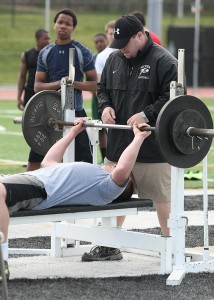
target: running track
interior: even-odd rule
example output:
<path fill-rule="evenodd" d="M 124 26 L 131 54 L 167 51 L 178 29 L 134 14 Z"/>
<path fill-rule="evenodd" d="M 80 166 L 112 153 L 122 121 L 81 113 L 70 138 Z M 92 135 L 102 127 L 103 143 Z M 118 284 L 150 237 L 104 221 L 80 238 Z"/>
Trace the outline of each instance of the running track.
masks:
<path fill-rule="evenodd" d="M 204 88 L 198 88 L 195 92 L 192 88 L 188 88 L 188 95 L 193 95 L 201 99 L 206 98 L 214 98 L 214 87 L 210 87 L 208 88 L 202 87 Z M 14 86 L 0 86 L 0 100 L 16 100 L 17 94 L 17 88 Z M 83 93 L 84 99 L 91 99 L 91 92 L 88 92 L 84 91 Z"/>
<path fill-rule="evenodd" d="M 16 100 L 17 98 L 17 88 L 14 86 L 0 86 L 0 100 Z M 87 92 L 85 91 L 83 92 L 84 98 L 85 99 L 91 99 L 91 94 L 92 96 L 91 92 Z"/>

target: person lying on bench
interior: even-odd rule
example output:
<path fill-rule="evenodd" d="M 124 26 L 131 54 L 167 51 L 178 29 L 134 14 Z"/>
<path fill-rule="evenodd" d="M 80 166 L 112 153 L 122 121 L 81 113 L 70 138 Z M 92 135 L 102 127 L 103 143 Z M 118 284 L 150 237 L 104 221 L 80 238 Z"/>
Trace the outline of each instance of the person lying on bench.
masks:
<path fill-rule="evenodd" d="M 47 153 L 42 162 L 42 168 L 35 170 L 19 174 L 0 176 L 0 231 L 4 236 L 2 247 L 3 258 L 5 262 L 5 273 L 9 278 L 8 259 L 8 236 L 9 214 L 22 209 L 40 210 L 61 205 L 105 205 L 111 202 L 122 194 L 128 184 L 130 174 L 137 157 L 141 145 L 146 137 L 150 135 L 151 131 L 140 131 L 139 128 L 149 126 L 145 124 L 135 125 L 133 127 L 134 138 L 122 154 L 117 164 L 113 166 L 102 166 L 102 167 L 84 162 L 78 162 L 62 163 L 63 156 L 66 149 L 74 138 L 86 128 L 83 126 L 84 120 L 75 121 L 75 126 L 71 127 L 70 132 L 52 146 Z M 127 199 L 131 197 L 133 190 L 127 195 Z"/>

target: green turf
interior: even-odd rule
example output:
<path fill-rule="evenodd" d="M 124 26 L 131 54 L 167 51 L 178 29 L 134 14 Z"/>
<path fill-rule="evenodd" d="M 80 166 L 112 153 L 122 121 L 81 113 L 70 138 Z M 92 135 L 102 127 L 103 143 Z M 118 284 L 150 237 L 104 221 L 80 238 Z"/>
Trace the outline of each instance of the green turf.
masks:
<path fill-rule="evenodd" d="M 0 154 L 0 173 L 5 174 L 11 174 L 24 171 L 25 169 L 22 162 L 26 162 L 28 158 L 29 148 L 24 139 L 22 135 L 21 125 L 16 125 L 12 123 L 13 118 L 17 116 L 21 116 L 21 112 L 16 108 L 16 101 L 0 101 L 0 125 L 6 128 L 6 132 L 0 132 L 1 141 Z M 208 179 L 209 177 L 208 185 L 210 188 L 214 188 L 214 147 L 212 146 L 208 155 Z M 202 180 L 188 181 L 185 180 L 185 188 L 202 188 Z M 214 115 L 214 99 L 203 100 L 209 108 L 212 115 Z M 87 99 L 84 103 L 88 116 L 91 116 L 91 101 Z M 20 165 L 12 164 L 5 165 L 4 160 L 10 160 L 21 161 Z M 189 170 L 193 171 L 202 170 L 202 162 Z M 100 154 L 98 149 L 98 162 L 101 162 Z"/>

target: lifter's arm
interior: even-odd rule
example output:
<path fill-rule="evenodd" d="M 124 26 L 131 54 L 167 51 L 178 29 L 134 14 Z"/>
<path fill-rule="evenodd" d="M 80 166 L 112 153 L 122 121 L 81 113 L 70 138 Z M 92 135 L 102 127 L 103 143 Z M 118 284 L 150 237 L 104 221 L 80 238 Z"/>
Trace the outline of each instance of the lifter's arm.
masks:
<path fill-rule="evenodd" d="M 72 141 L 78 134 L 84 130 L 85 130 L 85 127 L 83 127 L 83 122 L 85 122 L 81 119 L 77 120 L 79 121 L 74 122 L 74 125 L 76 126 L 71 127 L 70 131 L 61 139 L 52 146 L 47 153 L 44 158 L 42 162 L 42 167 L 46 167 L 51 165 L 56 164 L 61 162 L 64 154 L 67 148 Z"/>
<path fill-rule="evenodd" d="M 114 182 L 119 186 L 123 186 L 127 181 L 133 168 L 135 163 L 141 146 L 145 138 L 151 134 L 151 132 L 149 131 L 141 131 L 138 129 L 142 127 L 149 126 L 144 123 L 145 124 L 140 124 L 138 125 L 134 124 L 133 126 L 133 130 L 135 135 L 133 140 L 129 145 L 123 152 L 121 155 L 119 160 L 115 168 L 112 172 L 111 175 Z"/>

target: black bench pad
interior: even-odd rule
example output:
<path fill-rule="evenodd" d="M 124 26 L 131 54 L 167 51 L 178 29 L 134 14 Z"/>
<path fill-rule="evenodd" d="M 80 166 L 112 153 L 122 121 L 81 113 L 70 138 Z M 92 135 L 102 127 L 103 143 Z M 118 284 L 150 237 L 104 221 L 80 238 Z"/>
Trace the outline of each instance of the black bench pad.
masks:
<path fill-rule="evenodd" d="M 33 216 L 40 215 L 59 214 L 72 213 L 83 212 L 98 211 L 109 210 L 120 209 L 133 208 L 148 207 L 152 207 L 153 205 L 152 200 L 148 199 L 143 200 L 141 199 L 136 198 L 132 198 L 129 200 L 121 202 L 117 202 L 115 201 L 109 204 L 102 206 L 79 205 L 67 206 L 58 206 L 43 210 L 20 210 L 11 214 L 10 217 L 14 217 Z"/>

